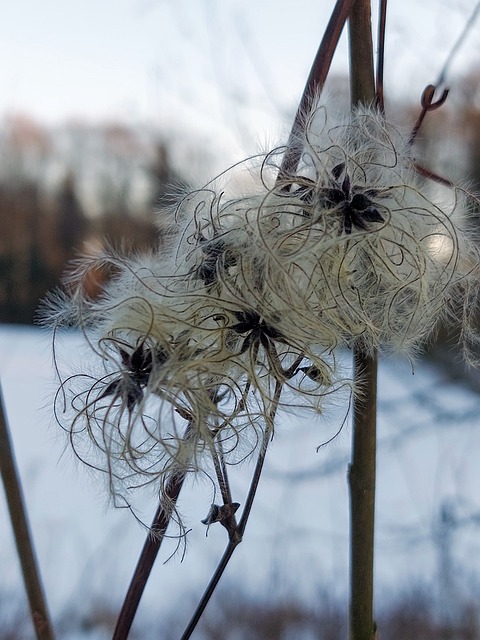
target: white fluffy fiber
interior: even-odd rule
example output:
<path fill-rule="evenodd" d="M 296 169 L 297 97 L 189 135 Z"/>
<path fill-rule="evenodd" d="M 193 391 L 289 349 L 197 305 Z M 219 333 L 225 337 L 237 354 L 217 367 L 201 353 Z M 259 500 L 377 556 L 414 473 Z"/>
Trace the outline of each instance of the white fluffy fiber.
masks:
<path fill-rule="evenodd" d="M 290 387 L 289 401 L 321 407 L 321 399 L 337 385 L 333 349 L 358 344 L 368 350 L 385 348 L 413 355 L 444 315 L 460 308 L 460 322 L 468 334 L 477 293 L 479 256 L 477 246 L 461 225 L 468 208 L 468 194 L 456 187 L 448 210 L 431 198 L 429 186 L 419 182 L 407 136 L 372 109 L 360 107 L 346 118 L 329 105 L 319 105 L 305 123 L 302 158 L 295 174 L 277 179 L 280 150 L 266 154 L 251 192 L 228 198 L 216 182 L 183 197 L 162 233 L 169 237 L 169 245 L 145 256 L 123 257 L 112 252 L 80 262 L 70 279 L 68 296 L 62 295 L 49 311 L 53 322 L 81 325 L 93 349 L 101 356 L 102 371 L 95 376 L 74 378 L 62 386 L 74 409 L 66 420 L 60 416 L 78 450 L 77 437 L 87 437 L 89 453 L 78 453 L 87 458 L 92 447 L 101 453 L 94 463 L 108 472 L 114 494 L 122 483 L 132 486 L 156 480 L 177 465 L 196 469 L 217 446 L 233 450 L 245 438 L 248 449 L 270 408 L 277 382 Z M 84 296 L 84 282 L 93 269 L 108 267 L 111 277 L 96 300 Z M 126 362 L 133 353 L 149 361 L 140 374 Z M 186 443 L 181 434 L 187 422 L 193 434 Z"/>

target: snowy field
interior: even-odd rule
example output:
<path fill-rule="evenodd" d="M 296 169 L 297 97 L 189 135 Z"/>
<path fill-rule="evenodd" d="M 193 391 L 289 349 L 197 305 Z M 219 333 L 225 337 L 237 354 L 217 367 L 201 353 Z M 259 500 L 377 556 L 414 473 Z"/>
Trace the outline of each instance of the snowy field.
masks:
<path fill-rule="evenodd" d="M 418 364 L 413 374 L 408 362 L 382 361 L 379 374 L 379 396 L 376 567 L 378 601 L 401 587 L 430 582 L 437 590 L 439 607 L 453 606 L 464 590 L 480 583 L 480 398 L 426 364 Z M 54 620 L 67 610 L 78 616 L 102 596 L 115 607 L 121 603 L 146 533 L 127 511 L 110 508 L 100 479 L 75 463 L 50 413 L 55 388 L 49 337 L 37 328 L 0 327 L 0 371 L 8 416 L 43 576 Z M 349 423 L 329 446 L 315 450 L 336 431 L 346 408 L 335 406 L 322 419 L 288 414 L 282 415 L 243 543 L 238 548 L 226 573 L 226 581 L 237 581 L 258 595 L 284 595 L 294 588 L 296 594 L 310 599 L 317 584 L 330 585 L 333 593 L 345 593 L 348 586 L 348 490 L 346 478 L 351 434 Z M 156 614 L 185 609 L 185 622 L 190 615 L 185 603 L 200 596 L 226 542 L 226 532 L 217 524 L 207 532 L 200 520 L 206 516 L 211 498 L 211 486 L 200 478 L 184 488 L 179 506 L 190 530 L 183 562 L 181 550 L 163 564 L 175 550 L 176 540 L 170 540 L 161 551 L 138 615 L 154 610 Z M 22 592 L 21 581 L 3 492 L 0 497 L 0 589 Z M 246 464 L 233 470 L 233 498 L 242 503 L 253 466 Z M 81 348 L 78 334 L 65 334 L 62 347 L 73 354 Z M 154 497 L 145 501 L 142 516 L 148 523 L 156 508 Z M 93 632 L 81 638 L 103 638 Z"/>

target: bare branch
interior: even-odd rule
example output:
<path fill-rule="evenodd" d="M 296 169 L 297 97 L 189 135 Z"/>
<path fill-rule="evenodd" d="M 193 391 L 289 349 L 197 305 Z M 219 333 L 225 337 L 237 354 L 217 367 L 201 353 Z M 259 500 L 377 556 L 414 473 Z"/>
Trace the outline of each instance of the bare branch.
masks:
<path fill-rule="evenodd" d="M 43 588 L 28 519 L 20 480 L 8 427 L 2 394 L 0 386 L 0 468 L 17 550 L 20 561 L 24 583 L 28 598 L 31 617 L 37 640 L 53 640 L 54 635 Z"/>

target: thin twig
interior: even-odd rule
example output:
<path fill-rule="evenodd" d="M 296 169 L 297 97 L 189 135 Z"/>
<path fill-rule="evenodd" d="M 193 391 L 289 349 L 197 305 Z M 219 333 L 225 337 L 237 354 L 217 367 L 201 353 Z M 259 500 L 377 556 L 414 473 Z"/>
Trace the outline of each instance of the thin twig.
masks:
<path fill-rule="evenodd" d="M 223 507 L 213 504 L 206 518 L 202 522 L 208 526 L 216 522 L 220 522 L 227 530 L 230 539 L 236 536 L 237 528 L 237 523 L 235 514 L 240 504 L 232 502 L 232 497 L 227 468 L 221 439 L 217 441 L 218 453 L 212 440 L 209 444 L 209 448 L 222 498 L 223 503 Z"/>
<path fill-rule="evenodd" d="M 181 637 L 181 640 L 188 640 L 191 636 L 197 625 L 210 599 L 229 562 L 236 548 L 241 541 L 241 538 L 230 539 L 230 540 L 218 565 L 197 607 L 197 608 L 188 625 Z"/>
<path fill-rule="evenodd" d="M 422 125 L 426 115 L 429 112 L 437 109 L 445 103 L 449 93 L 449 89 L 444 89 L 440 97 L 440 98 L 433 100 L 435 94 L 436 88 L 434 85 L 427 85 L 422 94 L 421 99 L 421 103 L 422 109 L 412 130 L 409 141 L 411 146 L 414 142 Z"/>
<path fill-rule="evenodd" d="M 226 467 L 225 458 L 223 452 L 223 447 L 220 439 L 217 444 L 219 450 L 218 454 L 215 448 L 213 441 L 209 443 L 210 455 L 211 455 L 219 487 L 224 505 L 230 505 L 232 502 L 232 498 L 227 468 Z"/>
<path fill-rule="evenodd" d="M 353 442 L 352 461 L 349 471 L 349 477 L 351 512 L 351 537 L 350 541 L 351 559 L 350 635 L 350 640 L 373 640 L 375 633 L 373 615 L 373 569 L 375 506 L 376 447 L 376 401 L 377 359 L 376 354 L 370 355 L 364 352 L 361 347 L 355 346 L 354 351 L 354 382 L 358 392 L 354 395 L 353 408 Z M 375 98 L 375 86 L 371 24 L 371 11 L 370 0 L 357 0 L 349 16 L 351 104 L 371 104 Z"/>
<path fill-rule="evenodd" d="M 194 631 L 226 568 L 236 548 L 242 541 L 257 491 L 263 468 L 269 443 L 272 437 L 274 430 L 274 422 L 280 399 L 282 388 L 282 383 L 277 379 L 272 405 L 266 419 L 265 430 L 262 438 L 261 447 L 245 504 L 240 521 L 234 535 L 230 537 L 229 542 L 219 563 L 192 617 L 180 640 L 188 640 Z"/>
<path fill-rule="evenodd" d="M 476 20 L 480 14 L 480 2 L 478 2 L 470 17 L 467 21 L 462 31 L 450 50 L 448 54 L 445 62 L 439 73 L 436 83 L 428 85 L 422 94 L 421 101 L 422 109 L 413 128 L 410 138 L 410 144 L 413 144 L 420 129 L 427 113 L 436 109 L 443 105 L 449 93 L 448 87 L 444 89 L 440 97 L 435 102 L 433 99 L 435 93 L 440 87 L 445 86 L 450 66 Z"/>
<path fill-rule="evenodd" d="M 418 163 L 415 163 L 415 170 L 418 174 L 424 178 L 428 179 L 443 185 L 450 188 L 454 186 L 454 182 L 449 179 L 439 175 L 432 171 L 424 167 Z"/>
<path fill-rule="evenodd" d="M 467 21 L 462 31 L 452 47 L 440 72 L 435 86 L 439 87 L 445 84 L 448 75 L 449 69 L 455 57 L 465 40 L 469 32 L 473 26 L 480 13 L 480 2 L 478 2 L 470 17 Z"/>
<path fill-rule="evenodd" d="M 274 395 L 271 408 L 267 416 L 265 432 L 262 441 L 260 453 L 252 480 L 251 486 L 247 497 L 238 528 L 240 535 L 243 536 L 253 504 L 266 455 L 268 445 L 274 433 L 274 422 L 279 403 L 282 390 L 282 383 L 277 380 L 275 387 Z"/>
<path fill-rule="evenodd" d="M 20 561 L 24 583 L 29 603 L 31 616 L 37 640 L 53 640 L 54 636 L 53 629 L 49 615 L 30 529 L 20 480 L 16 464 L 5 411 L 1 387 L 0 385 L 0 468 L 17 550 Z"/>

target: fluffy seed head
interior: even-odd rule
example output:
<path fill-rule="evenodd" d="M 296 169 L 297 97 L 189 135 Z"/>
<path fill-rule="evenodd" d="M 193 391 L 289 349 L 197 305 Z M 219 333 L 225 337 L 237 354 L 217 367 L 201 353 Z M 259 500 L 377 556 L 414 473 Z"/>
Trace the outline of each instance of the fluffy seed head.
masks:
<path fill-rule="evenodd" d="M 236 462 L 254 450 L 278 396 L 278 385 L 285 389 L 285 404 L 321 407 L 322 401 L 339 383 L 334 354 L 335 347 L 359 345 L 368 350 L 383 348 L 413 354 L 449 310 L 461 310 L 463 331 L 469 334 L 478 288 L 478 247 L 461 224 L 467 209 L 468 194 L 456 187 L 449 208 L 434 200 L 428 185 L 419 183 L 407 137 L 375 110 L 361 107 L 345 118 L 325 106 L 318 106 L 304 124 L 301 161 L 294 174 L 276 179 L 280 149 L 266 155 L 257 174 L 258 182 L 252 192 L 229 198 L 215 182 L 184 197 L 175 209 L 174 224 L 169 223 L 169 246 L 148 255 L 127 258 L 112 252 L 79 263 L 68 285 L 70 293 L 60 295 L 48 310 L 54 325 L 80 325 L 98 360 L 96 370 L 62 381 L 57 412 L 79 457 L 107 472 L 112 493 L 119 496 L 143 484 L 162 485 L 165 474 L 173 470 L 194 471 L 212 468 L 218 455 L 227 462 Z M 107 269 L 111 277 L 95 300 L 86 295 L 85 282 L 92 270 Z M 65 418 L 59 407 L 67 399 L 72 409 Z"/>

